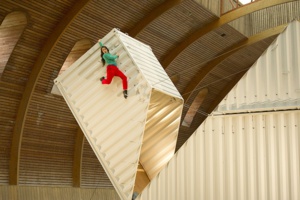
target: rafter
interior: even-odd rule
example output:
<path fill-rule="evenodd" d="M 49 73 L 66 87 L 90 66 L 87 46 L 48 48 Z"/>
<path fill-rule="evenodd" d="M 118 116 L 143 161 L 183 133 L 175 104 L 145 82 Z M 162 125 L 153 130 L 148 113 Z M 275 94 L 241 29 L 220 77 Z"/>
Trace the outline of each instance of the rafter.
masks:
<path fill-rule="evenodd" d="M 194 117 L 196 114 L 198 110 L 202 104 L 208 93 L 208 88 L 204 88 L 200 90 L 195 99 L 189 108 L 183 120 L 182 125 L 188 127 L 190 127 L 193 121 Z"/>
<path fill-rule="evenodd" d="M 138 23 L 133 29 L 129 31 L 129 35 L 132 37 L 136 37 L 141 31 L 153 21 L 168 10 L 174 7 L 182 2 L 182 0 L 168 0 L 158 6 L 153 10 L 146 16 L 140 21 Z"/>
<path fill-rule="evenodd" d="M 239 43 L 234 45 L 230 48 L 224 53 L 220 56 L 208 62 L 205 66 L 200 69 L 185 89 L 183 93 L 183 97 L 186 103 L 188 101 L 192 94 L 192 93 L 206 76 L 210 71 L 214 69 L 214 67 L 221 63 L 221 62 L 241 49 L 251 45 L 255 43 L 270 37 L 278 34 L 282 32 L 287 25 L 288 24 L 284 24 L 284 25 L 279 26 L 265 31 L 255 35 Z"/>
<path fill-rule="evenodd" d="M 206 112 L 206 113 L 210 114 L 218 105 L 231 90 L 243 76 L 247 71 L 243 71 L 239 73 L 222 89 L 222 90 L 210 105 Z M 252 66 L 247 67 L 249 68 Z"/>
<path fill-rule="evenodd" d="M 62 35 L 76 17 L 87 4 L 91 0 L 80 0 L 75 4 L 67 14 L 60 22 L 54 30 L 44 46 L 37 60 L 34 65 L 28 81 L 26 86 L 18 109 L 15 126 L 14 126 L 12 142 L 11 148 L 10 163 L 10 169 L 9 175 L 10 173 L 9 183 L 13 185 L 17 185 L 19 180 L 19 171 L 20 155 L 21 143 L 24 130 L 24 126 L 26 119 L 28 110 L 34 91 L 36 84 L 49 56 Z"/>
<path fill-rule="evenodd" d="M 81 178 L 82 160 L 83 148 L 84 144 L 84 140 L 85 138 L 83 133 L 80 127 L 79 126 L 77 133 L 75 143 L 74 155 L 73 170 L 73 186 L 76 187 L 80 187 L 81 183 Z"/>
<path fill-rule="evenodd" d="M 290 2 L 294 1 L 298 1 L 296 0 L 260 0 L 232 11 L 227 13 L 223 15 L 218 19 L 202 27 L 193 33 L 189 36 L 182 42 L 172 50 L 168 54 L 163 60 L 161 63 L 164 68 L 167 68 L 175 58 L 189 46 L 199 39 L 200 38 L 209 32 L 221 26 L 241 17 L 249 14 L 263 9 L 281 4 Z"/>

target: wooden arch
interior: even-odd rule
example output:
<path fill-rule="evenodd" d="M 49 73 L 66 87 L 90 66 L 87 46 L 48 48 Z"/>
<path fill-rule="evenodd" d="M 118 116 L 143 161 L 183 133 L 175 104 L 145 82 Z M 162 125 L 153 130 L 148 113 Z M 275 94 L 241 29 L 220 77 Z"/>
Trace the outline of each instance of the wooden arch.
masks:
<path fill-rule="evenodd" d="M 55 46 L 64 32 L 75 18 L 88 3 L 91 0 L 79 0 L 67 14 L 60 22 L 55 29 L 44 46 L 36 62 L 33 67 L 32 73 L 31 73 L 23 94 L 23 96 L 18 109 L 17 114 L 16 120 L 13 132 L 13 136 L 12 140 L 10 160 L 9 179 L 9 183 L 12 185 L 17 185 L 19 180 L 19 174 L 20 154 L 22 138 L 27 114 L 33 94 L 36 85 L 42 70 L 46 64 L 47 60 Z"/>

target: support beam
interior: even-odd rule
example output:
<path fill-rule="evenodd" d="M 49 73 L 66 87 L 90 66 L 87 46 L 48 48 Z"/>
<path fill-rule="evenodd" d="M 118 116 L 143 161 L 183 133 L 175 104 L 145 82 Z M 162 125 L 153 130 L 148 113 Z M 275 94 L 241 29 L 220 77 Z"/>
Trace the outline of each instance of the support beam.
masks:
<path fill-rule="evenodd" d="M 200 90 L 195 99 L 189 108 L 183 120 L 182 125 L 183 126 L 190 127 L 193 121 L 194 117 L 202 104 L 206 97 L 208 93 L 208 88 L 204 88 Z"/>
<path fill-rule="evenodd" d="M 244 71 L 239 73 L 222 89 L 222 90 L 214 100 L 210 105 L 209 108 L 204 111 L 205 112 L 209 114 L 211 114 L 211 113 L 231 90 L 238 82 L 243 76 L 247 71 Z M 201 121 L 199 121 L 199 126 L 201 125 L 204 120 L 205 122 L 206 117 Z M 251 67 L 250 65 L 249 67 Z"/>
<path fill-rule="evenodd" d="M 209 32 L 214 30 L 221 26 L 241 17 L 260 10 L 270 7 L 294 1 L 298 1 L 296 0 L 261 0 L 242 7 L 227 13 L 220 17 L 219 19 L 212 22 L 197 30 L 189 36 L 182 42 L 172 50 L 168 54 L 163 60 L 161 63 L 164 68 L 167 68 L 175 58 L 189 46 L 199 39 L 200 38 Z"/>
<path fill-rule="evenodd" d="M 206 112 L 209 114 L 215 109 L 224 98 L 238 82 L 243 76 L 247 71 L 248 70 L 246 70 L 239 73 L 226 85 L 214 100 L 210 105 Z M 248 67 L 249 69 L 252 65 Z"/>
<path fill-rule="evenodd" d="M 283 31 L 284 29 L 288 24 L 284 24 L 284 25 L 279 26 L 265 31 L 255 35 L 229 48 L 227 51 L 216 58 L 208 62 L 205 66 L 200 69 L 185 89 L 183 93 L 183 97 L 186 103 L 188 101 L 192 94 L 192 93 L 198 86 L 205 77 L 210 72 L 219 64 L 227 58 L 235 53 L 241 49 L 252 45 L 255 43 L 275 35 L 277 35 Z"/>
<path fill-rule="evenodd" d="M 81 185 L 81 176 L 82 162 L 82 158 L 84 142 L 85 138 L 83 133 L 80 127 L 78 127 L 78 129 L 76 137 L 74 152 L 73 170 L 73 187 L 80 187 Z"/>
<path fill-rule="evenodd" d="M 46 63 L 49 56 L 62 35 L 76 17 L 81 11 L 89 2 L 91 0 L 81 0 L 75 3 L 75 4 L 67 14 L 60 22 L 54 30 L 47 41 L 42 50 L 35 64 L 34 65 L 28 81 L 24 91 L 23 96 L 18 109 L 15 126 L 14 126 L 12 142 L 10 160 L 9 183 L 12 185 L 17 185 L 19 181 L 19 169 L 20 157 L 21 143 L 24 130 L 24 125 L 26 121 L 27 114 L 31 99 L 33 95 L 37 82 L 42 71 Z"/>
<path fill-rule="evenodd" d="M 170 78 L 174 85 L 175 85 L 179 82 L 180 76 L 177 74 L 170 77 Z"/>
<path fill-rule="evenodd" d="M 146 16 L 140 21 L 138 23 L 132 30 L 130 30 L 128 34 L 132 37 L 136 37 L 141 31 L 153 21 L 159 17 L 160 15 L 164 13 L 168 10 L 176 6 L 182 2 L 182 0 L 168 0 L 158 6 Z"/>

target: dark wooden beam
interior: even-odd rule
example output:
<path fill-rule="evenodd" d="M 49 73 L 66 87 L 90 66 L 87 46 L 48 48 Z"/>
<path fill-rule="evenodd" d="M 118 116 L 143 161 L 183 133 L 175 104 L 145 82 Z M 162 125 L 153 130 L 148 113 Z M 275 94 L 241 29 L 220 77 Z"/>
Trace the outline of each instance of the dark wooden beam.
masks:
<path fill-rule="evenodd" d="M 247 71 L 246 70 L 244 71 L 239 73 L 226 85 L 210 105 L 208 108 L 205 112 L 209 114 L 215 109 L 224 98 L 238 82 L 243 76 Z M 206 118 L 206 117 L 201 121 L 199 123 L 199 127 L 202 123 Z M 249 68 L 251 67 L 250 65 Z"/>
<path fill-rule="evenodd" d="M 247 71 L 247 70 L 241 72 L 236 75 L 235 76 L 222 90 L 210 105 L 207 110 L 206 113 L 210 114 L 219 104 L 224 98 L 238 82 L 243 76 Z M 252 66 L 247 67 L 249 68 Z"/>
<path fill-rule="evenodd" d="M 270 7 L 285 3 L 291 2 L 297 0 L 261 0 L 259 1 L 255 1 L 255 2 L 239 8 L 223 15 L 217 20 L 214 21 L 197 30 L 189 36 L 177 46 L 167 54 L 167 56 L 163 59 L 161 63 L 164 68 L 167 68 L 175 58 L 189 46 L 199 39 L 200 38 L 209 32 L 214 30 L 221 26 L 241 17 L 260 10 Z"/>
<path fill-rule="evenodd" d="M 55 28 L 45 44 L 37 60 L 34 65 L 28 81 L 23 94 L 17 113 L 16 121 L 13 132 L 13 136 L 12 140 L 10 160 L 9 183 L 12 185 L 17 185 L 19 181 L 19 172 L 20 154 L 22 138 L 24 130 L 24 125 L 26 121 L 27 114 L 31 99 L 33 95 L 37 82 L 42 71 L 52 51 L 64 32 L 69 26 L 76 17 L 87 4 L 91 0 L 78 0 L 75 4 L 71 9 Z"/>
<path fill-rule="evenodd" d="M 183 120 L 182 125 L 183 126 L 190 127 L 193 121 L 194 117 L 202 104 L 208 93 L 208 88 L 204 88 L 202 89 L 201 89 L 192 103 L 187 112 Z"/>

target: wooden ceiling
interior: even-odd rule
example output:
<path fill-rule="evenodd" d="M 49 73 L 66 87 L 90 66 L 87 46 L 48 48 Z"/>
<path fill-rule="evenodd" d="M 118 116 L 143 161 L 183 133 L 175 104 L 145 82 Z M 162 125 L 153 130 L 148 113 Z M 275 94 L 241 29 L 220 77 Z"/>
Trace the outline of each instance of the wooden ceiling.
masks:
<path fill-rule="evenodd" d="M 77 42 L 83 40 L 95 43 L 113 28 L 117 28 L 135 38 L 151 46 L 153 51 L 184 98 L 185 104 L 182 119 L 187 115 L 191 122 L 190 126 L 180 126 L 177 147 L 178 150 L 189 137 L 193 133 L 249 68 L 290 21 L 300 18 L 300 0 L 261 0 L 221 15 L 220 9 L 221 2 L 205 0 L 149 0 L 145 1 L 135 0 L 129 1 L 115 0 L 111 1 L 97 0 L 71 0 L 67 1 L 2 1 L 0 5 L 0 19 L 2 23 L 0 29 L 0 79 L 0 185 L 54 185 L 92 188 L 97 187 L 105 187 L 112 188 L 112 185 L 83 135 L 63 98 L 52 94 L 53 81 L 57 76 L 66 59 Z M 198 101 L 197 111 L 188 111 L 194 101 Z M 203 98 L 196 98 L 203 89 L 207 92 Z M 224 0 L 221 5 L 228 5 L 228 1 Z"/>

